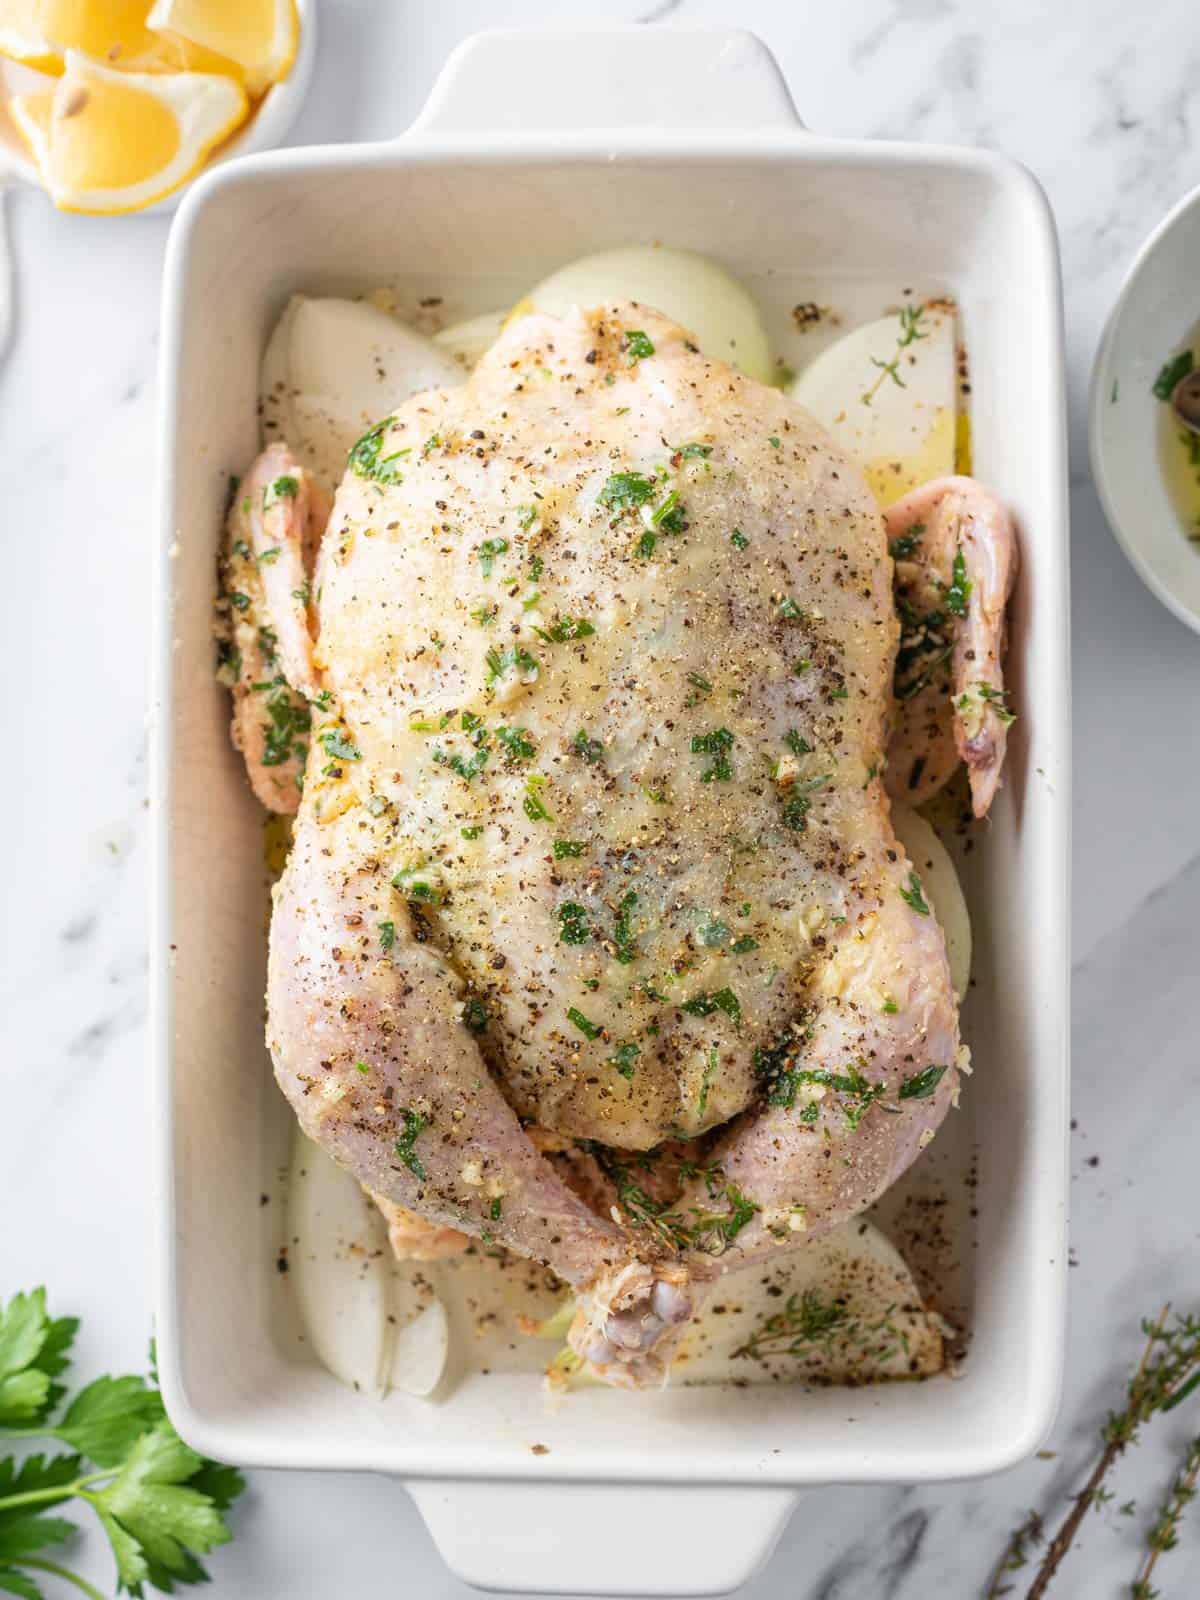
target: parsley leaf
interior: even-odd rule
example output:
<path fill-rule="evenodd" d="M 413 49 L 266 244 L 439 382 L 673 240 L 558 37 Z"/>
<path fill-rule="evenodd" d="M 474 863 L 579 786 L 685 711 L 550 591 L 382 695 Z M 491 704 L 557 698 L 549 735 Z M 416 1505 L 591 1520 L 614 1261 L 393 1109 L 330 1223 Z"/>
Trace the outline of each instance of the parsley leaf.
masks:
<path fill-rule="evenodd" d="M 693 736 L 691 743 L 691 752 L 711 755 L 715 758 L 712 764 L 701 773 L 701 781 L 705 783 L 716 781 L 731 781 L 734 775 L 732 766 L 728 758 L 728 753 L 734 742 L 734 736 L 729 729 L 722 727 L 701 735 Z"/>
<path fill-rule="evenodd" d="M 393 1145 L 395 1153 L 403 1164 L 420 1180 L 424 1181 L 427 1175 L 422 1163 L 416 1153 L 414 1146 L 419 1137 L 430 1125 L 430 1120 L 423 1115 L 406 1108 L 400 1108 L 399 1114 L 403 1120 L 403 1132 Z"/>
<path fill-rule="evenodd" d="M 182 1442 L 166 1418 L 153 1430 L 140 1436 L 113 1482 L 95 1494 L 93 1502 L 113 1546 L 121 1581 L 135 1594 L 140 1594 L 143 1581 L 168 1590 L 172 1581 L 202 1582 L 196 1556 L 230 1540 L 230 1533 L 212 1499 L 187 1484 L 204 1466 L 203 1459 Z"/>
<path fill-rule="evenodd" d="M 902 899 L 917 913 L 926 916 L 930 914 L 930 908 L 924 898 L 920 881 L 916 872 L 910 870 L 907 887 L 901 887 L 899 891 Z"/>
<path fill-rule="evenodd" d="M 889 554 L 894 561 L 904 559 L 912 554 L 925 530 L 925 525 L 921 523 L 913 523 L 906 533 L 898 536 L 889 543 Z"/>
<path fill-rule="evenodd" d="M 652 479 L 637 471 L 630 471 L 611 475 L 601 489 L 598 499 L 599 504 L 614 511 L 622 511 L 643 505 L 650 501 L 655 495 L 656 487 Z"/>
<path fill-rule="evenodd" d="M 782 808 L 782 816 L 784 824 L 789 830 L 801 832 L 807 830 L 807 819 L 812 803 L 811 795 L 824 786 L 830 779 L 831 774 L 825 774 L 793 787 L 786 792 Z"/>
<path fill-rule="evenodd" d="M 638 897 L 635 891 L 628 891 L 620 900 L 615 922 L 613 940 L 616 950 L 617 960 L 623 964 L 630 964 L 638 955 L 632 924 L 633 913 L 637 905 Z"/>
<path fill-rule="evenodd" d="M 931 1097 L 941 1079 L 948 1069 L 947 1065 L 929 1065 L 920 1072 L 907 1078 L 902 1082 L 899 1092 L 899 1099 L 923 1099 Z"/>
<path fill-rule="evenodd" d="M 613 1055 L 607 1058 L 607 1064 L 614 1066 L 619 1075 L 630 1080 L 634 1077 L 635 1073 L 634 1063 L 640 1055 L 640 1046 L 635 1042 L 627 1042 L 619 1045 Z"/>
<path fill-rule="evenodd" d="M 0 1506 L 12 1496 L 36 1493 L 46 1496 L 40 1503 L 43 1507 L 58 1504 L 72 1496 L 74 1481 L 80 1473 L 81 1459 L 75 1455 L 46 1456 L 39 1453 L 27 1457 L 18 1464 L 14 1456 L 0 1460 Z M 18 1516 L 14 1508 L 6 1508 L 0 1514 L 0 1530 L 6 1533 Z M 0 1556 L 11 1558 L 11 1550 L 0 1544 Z M 51 1490 L 61 1490 L 59 1494 L 50 1494 Z"/>
<path fill-rule="evenodd" d="M 403 478 L 395 464 L 410 453 L 406 448 L 386 456 L 382 455 L 384 435 L 394 419 L 390 416 L 378 423 L 358 440 L 349 452 L 347 465 L 355 475 L 385 485 L 399 484 Z"/>
<path fill-rule="evenodd" d="M 622 348 L 627 353 L 631 365 L 635 364 L 640 360 L 655 355 L 655 347 L 646 333 L 640 330 L 628 330 L 625 335 L 622 342 Z"/>
<path fill-rule="evenodd" d="M 649 522 L 652 527 L 670 534 L 679 533 L 685 529 L 685 511 L 677 491 L 672 489 L 649 515 Z"/>
<path fill-rule="evenodd" d="M 117 1566 L 118 1587 L 140 1597 L 146 1585 L 171 1593 L 175 1585 L 205 1582 L 208 1576 L 197 1557 L 231 1538 L 222 1514 L 245 1486 L 240 1473 L 199 1456 L 181 1441 L 166 1416 L 158 1387 L 139 1376 L 100 1377 L 78 1393 L 56 1425 L 46 1417 L 59 1395 L 51 1381 L 67 1364 L 66 1353 L 79 1323 L 73 1318 L 49 1319 L 43 1290 L 17 1295 L 0 1310 L 0 1369 L 5 1379 L 35 1374 L 50 1383 L 49 1404 L 34 1420 L 15 1423 L 7 1412 L 2 1421 L 25 1437 L 38 1430 L 76 1446 L 80 1453 L 27 1456 L 18 1466 L 13 1457 L 0 1461 L 0 1591 L 40 1600 L 41 1591 L 31 1572 L 51 1571 L 90 1593 L 97 1593 L 66 1567 L 48 1566 L 37 1552 L 62 1543 L 76 1532 L 75 1523 L 44 1512 L 76 1497 L 92 1505 L 109 1540 Z M 82 1473 L 83 1457 L 89 1457 L 99 1470 Z"/>
<path fill-rule="evenodd" d="M 508 540 L 502 537 L 498 537 L 482 541 L 478 548 L 477 554 L 480 562 L 483 578 L 489 578 L 492 574 L 495 558 L 508 550 L 509 546 Z"/>
<path fill-rule="evenodd" d="M 441 904 L 441 896 L 437 889 L 428 881 L 419 876 L 427 868 L 419 866 L 397 870 L 391 879 L 391 884 L 403 894 L 408 901 L 433 905 Z"/>
<path fill-rule="evenodd" d="M 801 832 L 806 831 L 808 814 L 811 808 L 811 798 L 802 792 L 792 791 L 786 795 L 782 808 L 782 819 L 785 827 L 792 831 Z"/>
<path fill-rule="evenodd" d="M 590 1042 L 601 1036 L 602 1030 L 575 1007 L 570 1007 L 566 1013 L 568 1019 Z"/>
<path fill-rule="evenodd" d="M 156 1389 L 148 1388 L 141 1376 L 131 1375 L 117 1378 L 101 1376 L 79 1392 L 54 1430 L 54 1436 L 103 1467 L 117 1466 L 147 1429 L 156 1425 L 164 1416 L 161 1399 Z"/>
<path fill-rule="evenodd" d="M 1194 356 L 1190 348 L 1181 352 L 1162 366 L 1151 389 L 1155 397 L 1163 401 L 1169 401 L 1177 384 L 1194 369 Z"/>
<path fill-rule="evenodd" d="M 514 763 L 531 759 L 536 753 L 536 749 L 526 729 L 515 727 L 501 726 L 496 729 L 496 737 L 504 747 L 508 759 Z"/>
<path fill-rule="evenodd" d="M 582 618 L 573 618 L 568 617 L 557 620 L 548 630 L 537 629 L 538 636 L 548 643 L 556 643 L 569 642 L 594 635 L 596 631 L 592 623 Z"/>
<path fill-rule="evenodd" d="M 515 670 L 521 682 L 533 683 L 540 674 L 540 665 L 535 657 L 522 647 L 512 646 L 500 652 L 493 647 L 487 651 L 485 658 L 488 668 L 487 682 L 489 686 Z"/>
<path fill-rule="evenodd" d="M 12 1426 L 31 1421 L 41 1415 L 49 1400 L 52 1377 L 36 1363 L 46 1341 L 49 1324 L 45 1308 L 45 1290 L 40 1288 L 28 1294 L 17 1294 L 0 1313 L 0 1425 Z"/>
<path fill-rule="evenodd" d="M 553 821 L 554 819 L 541 797 L 541 791 L 547 780 L 542 774 L 530 774 L 525 781 L 526 792 L 523 801 L 523 810 L 530 821 Z"/>
<path fill-rule="evenodd" d="M 963 618 L 967 616 L 968 606 L 973 586 L 967 576 L 964 552 L 960 546 L 956 551 L 952 567 L 952 582 L 945 590 L 945 599 L 946 609 L 956 617 Z"/>
<path fill-rule="evenodd" d="M 570 945 L 580 945 L 585 943 L 591 938 L 591 929 L 585 908 L 577 902 L 565 901 L 558 908 L 556 914 L 559 925 L 559 942 Z"/>
<path fill-rule="evenodd" d="M 602 761 L 604 748 L 600 740 L 589 737 L 584 729 L 579 729 L 570 744 L 571 751 L 582 758 L 588 765 L 594 765 Z"/>
<path fill-rule="evenodd" d="M 299 491 L 299 481 L 293 476 L 280 476 L 263 490 L 263 509 L 267 510 L 280 501 L 294 499 Z M 265 555 L 259 561 L 267 559 Z"/>
<path fill-rule="evenodd" d="M 448 754 L 441 746 L 435 746 L 431 755 L 436 764 L 447 766 L 469 783 L 484 770 L 492 752 L 485 746 L 481 746 L 469 757 L 465 757 L 460 753 Z"/>
<path fill-rule="evenodd" d="M 715 1011 L 720 1011 L 729 1016 L 736 1025 L 740 1025 L 742 1016 L 740 1003 L 735 993 L 728 986 L 716 991 L 699 993 L 684 1003 L 681 1009 L 687 1014 L 705 1018 Z"/>
<path fill-rule="evenodd" d="M 363 758 L 361 752 L 353 742 L 347 733 L 335 728 L 322 730 L 318 735 L 318 739 L 327 754 L 332 758 L 351 761 L 359 761 Z"/>

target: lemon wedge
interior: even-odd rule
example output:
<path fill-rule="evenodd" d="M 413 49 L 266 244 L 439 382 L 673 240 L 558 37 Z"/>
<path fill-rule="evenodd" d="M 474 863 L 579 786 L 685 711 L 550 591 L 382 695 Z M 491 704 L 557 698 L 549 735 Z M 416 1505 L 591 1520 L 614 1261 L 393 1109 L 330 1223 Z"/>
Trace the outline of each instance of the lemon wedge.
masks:
<path fill-rule="evenodd" d="M 66 52 L 64 73 L 54 90 L 13 97 L 9 104 L 12 118 L 37 161 L 49 193 L 62 210 L 112 215 L 141 209 L 179 188 L 203 165 L 211 153 L 246 117 L 249 103 L 241 85 L 224 75 L 184 72 L 172 74 L 116 72 L 74 51 Z"/>
<path fill-rule="evenodd" d="M 146 23 L 152 0 L 0 0 L 0 52 L 28 67 L 58 77 L 64 72 L 66 51 L 77 50 L 111 66 L 138 71 L 194 71 L 223 73 L 240 78 L 242 71 L 232 60 L 172 34 L 153 31 Z"/>
<path fill-rule="evenodd" d="M 243 71 L 248 91 L 256 97 L 288 74 L 296 53 L 299 29 L 295 0 L 156 0 L 147 17 L 148 28 L 167 31 L 190 43 L 233 60 Z"/>

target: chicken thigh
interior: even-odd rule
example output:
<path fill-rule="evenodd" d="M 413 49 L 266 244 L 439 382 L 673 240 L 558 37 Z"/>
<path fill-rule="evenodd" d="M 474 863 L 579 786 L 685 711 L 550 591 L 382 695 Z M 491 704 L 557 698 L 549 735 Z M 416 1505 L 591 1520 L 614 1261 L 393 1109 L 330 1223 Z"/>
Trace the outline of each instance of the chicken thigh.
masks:
<path fill-rule="evenodd" d="M 512 323 L 463 388 L 417 396 L 355 445 L 319 555 L 312 593 L 318 690 L 294 849 L 275 895 L 269 970 L 269 1040 L 279 1080 L 307 1133 L 389 1204 L 546 1261 L 581 1297 L 571 1342 L 602 1376 L 627 1385 L 661 1380 L 677 1333 L 720 1267 L 808 1239 L 871 1204 L 932 1137 L 955 1094 L 961 1049 L 942 935 L 892 828 L 881 774 L 898 631 L 884 522 L 861 476 L 806 413 L 783 395 L 701 355 L 683 331 L 647 308 L 624 305 L 558 319 L 531 315 Z M 615 1180 L 616 1205 L 593 1210 L 535 1128 L 572 1142 Z M 664 1204 L 641 1179 L 665 1141 L 703 1139 L 677 1202 Z"/>

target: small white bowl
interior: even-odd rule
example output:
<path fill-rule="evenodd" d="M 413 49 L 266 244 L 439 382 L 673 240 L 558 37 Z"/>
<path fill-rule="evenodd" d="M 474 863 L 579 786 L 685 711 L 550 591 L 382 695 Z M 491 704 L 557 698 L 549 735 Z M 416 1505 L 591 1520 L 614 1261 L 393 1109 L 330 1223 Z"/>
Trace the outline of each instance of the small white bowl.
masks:
<path fill-rule="evenodd" d="M 1159 458 L 1159 433 L 1162 403 L 1151 390 L 1162 365 L 1175 353 L 1200 318 L 1200 191 L 1198 187 L 1181 201 L 1150 236 L 1136 258 L 1104 330 L 1093 369 L 1089 411 L 1090 452 L 1093 472 L 1112 531 L 1144 582 L 1173 613 L 1194 630 L 1200 633 L 1200 547 L 1188 540 L 1167 490 Z"/>
<path fill-rule="evenodd" d="M 309 88 L 314 70 L 317 24 L 317 0 L 296 0 L 299 29 L 297 52 L 287 77 L 270 88 L 242 131 L 202 168 L 196 177 L 233 158 L 273 148 L 282 142 L 293 124 Z M 36 163 L 29 156 L 6 111 L 4 101 L 13 89 L 13 81 L 34 76 L 16 64 L 0 61 L 0 187 L 6 181 L 20 182 L 44 189 Z M 174 211 L 189 185 L 185 186 L 143 210 L 121 215 L 138 216 L 165 215 Z"/>

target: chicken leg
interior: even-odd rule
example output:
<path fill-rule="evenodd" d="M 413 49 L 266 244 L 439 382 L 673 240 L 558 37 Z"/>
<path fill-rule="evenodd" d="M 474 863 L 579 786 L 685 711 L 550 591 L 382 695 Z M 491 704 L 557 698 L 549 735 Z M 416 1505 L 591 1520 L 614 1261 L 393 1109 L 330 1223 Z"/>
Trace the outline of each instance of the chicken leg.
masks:
<path fill-rule="evenodd" d="M 898 844 L 883 851 L 876 877 L 877 893 L 864 892 L 853 919 L 846 923 L 814 990 L 812 1010 L 772 1051 L 759 1052 L 766 1103 L 741 1117 L 714 1145 L 705 1169 L 682 1194 L 678 1209 L 689 1214 L 709 1213 L 716 1199 L 723 1215 L 741 1222 L 732 1238 L 710 1228 L 709 1243 L 739 1265 L 759 1255 L 809 1239 L 865 1209 L 906 1169 L 934 1135 L 956 1095 L 959 1054 L 956 1011 L 942 932 L 926 904 L 919 881 Z"/>
<path fill-rule="evenodd" d="M 380 866 L 369 816 L 357 806 L 321 825 L 310 808 L 301 813 L 291 857 L 275 892 L 268 975 L 269 1041 L 279 1082 L 306 1133 L 373 1192 L 431 1220 L 544 1261 L 581 1295 L 589 1360 L 639 1384 L 663 1373 L 653 1351 L 665 1327 L 691 1315 L 690 1270 L 680 1263 L 656 1264 L 613 1222 L 588 1210 L 529 1139 L 487 1069 L 464 1015 L 465 995 L 440 956 L 416 937 L 410 911 Z"/>
<path fill-rule="evenodd" d="M 998 785 L 1005 755 L 1007 729 L 1014 720 L 1005 700 L 1003 666 L 1007 608 L 1018 566 L 1018 548 L 1011 515 L 995 495 L 969 477 L 936 478 L 903 497 L 884 512 L 889 544 L 896 563 L 898 604 L 903 628 L 897 667 L 898 717 L 889 749 L 888 786 L 893 798 L 917 806 L 942 789 L 962 760 L 967 765 L 975 816 L 986 816 Z"/>

